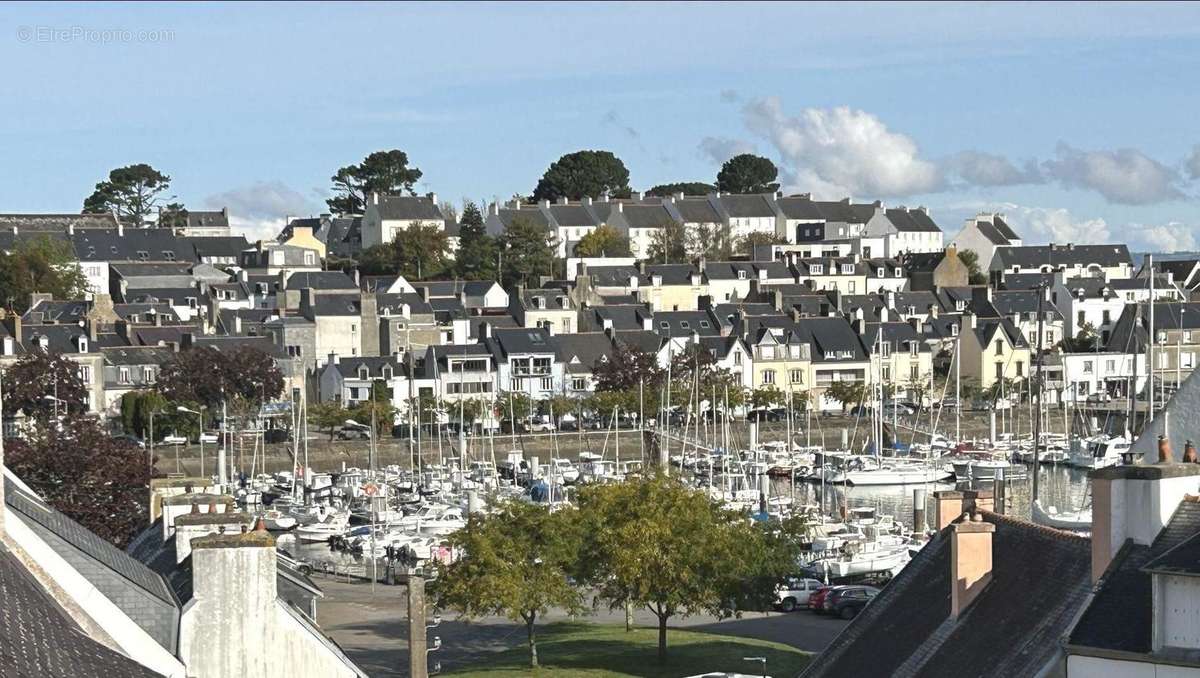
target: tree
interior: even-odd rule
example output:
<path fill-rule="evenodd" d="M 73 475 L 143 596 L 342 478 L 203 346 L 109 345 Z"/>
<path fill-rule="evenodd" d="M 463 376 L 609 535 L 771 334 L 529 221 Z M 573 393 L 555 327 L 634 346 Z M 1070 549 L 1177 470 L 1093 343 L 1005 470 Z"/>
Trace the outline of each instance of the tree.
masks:
<path fill-rule="evenodd" d="M 11 251 L 0 250 L 0 302 L 19 314 L 28 309 L 31 293 L 38 292 L 53 294 L 56 299 L 82 299 L 89 290 L 88 282 L 79 265 L 74 249 L 69 241 L 42 235 L 36 237 L 18 239 Z"/>
<path fill-rule="evenodd" d="M 866 386 L 863 382 L 851 381 L 835 381 L 826 388 L 825 396 L 840 403 L 844 414 L 850 405 L 856 405 L 863 401 L 866 394 Z"/>
<path fill-rule="evenodd" d="M 122 429 L 125 433 L 138 436 L 145 440 L 150 440 L 150 420 L 152 412 L 156 418 L 154 434 L 155 439 L 161 439 L 169 429 L 169 424 L 164 428 L 164 421 L 159 415 L 168 411 L 168 404 L 165 398 L 159 392 L 148 390 L 126 392 L 121 399 L 121 415 Z"/>
<path fill-rule="evenodd" d="M 519 215 L 507 225 L 501 239 L 503 251 L 502 285 L 507 288 L 518 283 L 534 286 L 538 284 L 538 276 L 548 274 L 553 270 L 554 260 L 554 249 L 550 243 L 551 235 L 547 228 Z"/>
<path fill-rule="evenodd" d="M 729 227 L 721 223 L 712 223 L 708 224 L 700 224 L 688 233 L 687 248 L 694 258 L 702 256 L 710 260 L 727 260 L 732 257 L 734 246 Z"/>
<path fill-rule="evenodd" d="M 725 510 L 703 492 L 683 485 L 678 479 L 659 474 L 618 484 L 587 487 L 579 495 L 579 521 L 584 538 L 578 577 L 590 583 L 613 609 L 630 604 L 647 608 L 658 620 L 658 655 L 661 662 L 666 658 L 668 620 L 678 615 L 686 616 L 702 612 L 724 617 L 734 613 L 746 577 L 755 568 L 755 559 L 746 552 L 753 548 L 744 516 Z"/>
<path fill-rule="evenodd" d="M 317 430 L 328 430 L 330 442 L 334 439 L 335 432 L 342 427 L 347 419 L 351 418 L 349 410 L 343 406 L 340 401 L 328 401 L 311 403 L 307 405 L 308 422 Z"/>
<path fill-rule="evenodd" d="M 773 233 L 759 232 L 752 232 L 738 239 L 735 249 L 737 253 L 749 256 L 753 255 L 755 247 L 769 245 L 787 244 L 786 238 L 777 235 Z"/>
<path fill-rule="evenodd" d="M 476 204 L 469 201 L 465 203 L 460 221 L 458 250 L 455 254 L 455 271 L 457 276 L 465 280 L 496 280 L 498 276 L 498 244 L 495 238 L 487 234 L 482 213 Z"/>
<path fill-rule="evenodd" d="M 445 231 L 437 224 L 418 222 L 396 233 L 391 245 L 396 264 L 396 271 L 410 280 L 419 280 L 433 278 L 446 270 L 448 263 L 446 254 L 449 246 Z"/>
<path fill-rule="evenodd" d="M 630 257 L 630 243 L 629 238 L 623 235 L 614 227 L 604 224 L 584 236 L 574 245 L 574 254 L 578 257 Z"/>
<path fill-rule="evenodd" d="M 270 356 L 252 347 L 241 347 L 225 354 L 211 347 L 201 346 L 177 353 L 161 369 L 157 385 L 159 392 L 171 400 L 193 402 L 215 409 L 225 402 L 235 399 L 260 403 L 278 397 L 284 387 L 282 374 Z"/>
<path fill-rule="evenodd" d="M 717 187 L 712 184 L 701 182 L 681 182 L 656 185 L 647 191 L 646 196 L 665 197 L 669 197 L 682 193 L 686 196 L 704 196 L 717 191 Z"/>
<path fill-rule="evenodd" d="M 641 387 L 651 390 L 656 389 L 662 377 L 655 353 L 633 348 L 623 342 L 618 341 L 608 361 L 597 361 L 593 367 L 593 376 L 596 391 L 607 392 L 635 390 Z"/>
<path fill-rule="evenodd" d="M 667 221 L 654 231 L 651 235 L 649 248 L 645 254 L 646 260 L 655 263 L 671 264 L 676 263 L 685 263 L 689 260 L 688 241 L 688 236 L 686 228 L 682 222 Z"/>
<path fill-rule="evenodd" d="M 450 565 L 439 565 L 439 577 L 432 583 L 431 591 L 439 609 L 455 610 L 467 617 L 501 615 L 525 623 L 532 669 L 538 667 L 536 624 L 538 618 L 554 607 L 575 615 L 586 610 L 584 593 L 568 579 L 579 561 L 579 533 L 574 509 L 551 512 L 545 506 L 517 501 L 507 501 L 493 514 L 471 514 L 466 527 L 452 534 L 449 539 L 453 548 L 462 555 Z"/>
<path fill-rule="evenodd" d="M 772 193 L 778 190 L 779 185 L 776 181 L 778 174 L 777 166 L 767 158 L 748 153 L 735 156 L 724 163 L 717 177 L 717 186 L 720 191 L 732 193 Z"/>
<path fill-rule="evenodd" d="M 764 409 L 784 405 L 787 400 L 787 396 L 778 388 L 772 384 L 761 386 L 753 391 L 750 398 L 750 403 L 753 408 L 758 409 Z"/>
<path fill-rule="evenodd" d="M 555 201 L 562 197 L 576 200 L 586 197 L 598 198 L 604 195 L 622 198 L 630 196 L 629 173 L 623 162 L 609 151 L 581 150 L 561 157 L 548 168 L 534 190 L 531 198 L 535 201 L 546 200 Z"/>
<path fill-rule="evenodd" d="M 398 269 L 393 243 L 383 243 L 362 250 L 358 255 L 357 264 L 358 270 L 364 275 L 394 275 Z"/>
<path fill-rule="evenodd" d="M 144 225 L 146 218 L 156 210 L 161 194 L 169 188 L 170 178 L 147 164 L 136 164 L 112 170 L 107 180 L 96 184 L 94 193 L 85 200 L 83 206 L 83 213 L 115 213 L 117 217 L 128 221 L 139 227 Z"/>
<path fill-rule="evenodd" d="M 358 423 L 371 426 L 374 421 L 374 429 L 373 434 L 377 437 L 390 430 L 394 424 L 397 410 L 392 404 L 392 394 L 390 388 L 386 382 L 379 380 L 372 382 L 370 398 L 357 404 L 349 413 L 351 418 Z"/>
<path fill-rule="evenodd" d="M 3 372 L 3 416 L 13 416 L 20 411 L 43 425 L 52 419 L 55 413 L 64 418 L 70 418 L 87 412 L 87 388 L 80 377 L 78 365 L 59 352 L 35 350 L 25 354 Z"/>
<path fill-rule="evenodd" d="M 188 224 L 188 211 L 181 203 L 173 202 L 161 209 L 158 217 L 157 226 L 161 228 L 180 229 L 185 228 Z"/>
<path fill-rule="evenodd" d="M 360 214 L 364 211 L 367 197 L 373 192 L 385 195 L 412 194 L 414 186 L 424 174 L 417 167 L 409 167 L 409 159 L 405 152 L 393 149 L 389 151 L 378 151 L 370 154 L 359 164 L 342 167 L 332 177 L 334 197 L 326 201 L 331 210 L 338 214 Z"/>
<path fill-rule="evenodd" d="M 968 271 L 968 283 L 974 285 L 988 283 L 987 277 L 982 271 L 980 267 L 978 253 L 973 250 L 965 249 L 957 252 L 958 260 L 965 265 Z"/>
<path fill-rule="evenodd" d="M 1096 333 L 1094 325 L 1087 323 L 1083 323 L 1080 327 L 1075 337 L 1064 337 L 1061 343 L 1063 351 L 1067 353 L 1075 353 L 1096 352 L 1101 350 L 1099 339 L 1099 335 Z"/>
<path fill-rule="evenodd" d="M 6 441 L 5 463 L 18 477 L 53 507 L 120 549 L 149 524 L 149 483 L 153 461 L 146 452 L 128 440 L 110 437 L 92 419 L 78 418 L 67 419 L 63 427 L 40 427 L 29 437 Z"/>

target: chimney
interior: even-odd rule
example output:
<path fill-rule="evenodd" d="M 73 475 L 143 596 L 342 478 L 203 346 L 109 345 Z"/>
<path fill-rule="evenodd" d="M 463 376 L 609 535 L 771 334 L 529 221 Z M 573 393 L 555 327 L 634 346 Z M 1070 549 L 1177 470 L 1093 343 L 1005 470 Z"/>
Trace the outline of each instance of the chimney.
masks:
<path fill-rule="evenodd" d="M 963 318 L 967 324 L 967 328 L 972 330 L 976 329 L 977 323 L 975 314 L 969 311 L 965 311 L 963 314 Z"/>
<path fill-rule="evenodd" d="M 593 204 L 593 198 L 590 196 L 585 196 L 581 198 L 581 205 L 589 206 Z"/>
<path fill-rule="evenodd" d="M 117 231 L 118 237 L 123 237 L 124 233 L 124 228 L 123 223 L 118 220 L 117 227 Z"/>
<path fill-rule="evenodd" d="M 242 512 L 212 512 L 212 504 L 204 514 L 198 511 L 199 506 L 193 503 L 193 511 L 175 518 L 175 538 L 174 543 L 176 562 L 180 563 L 191 554 L 193 540 L 212 534 L 239 534 L 250 529 L 255 521 L 252 515 Z"/>
<path fill-rule="evenodd" d="M 951 617 L 956 619 L 963 614 L 970 604 L 986 587 L 992 577 L 992 543 L 995 525 L 982 520 L 982 516 L 977 513 L 972 516 L 964 514 L 961 521 L 951 525 Z"/>
<path fill-rule="evenodd" d="M 934 491 L 935 511 L 935 530 L 940 531 L 963 514 L 964 496 L 963 492 L 950 490 Z"/>
<path fill-rule="evenodd" d="M 378 192 L 372 192 L 371 197 L 371 204 L 375 205 L 379 205 L 379 197 L 380 197 Z"/>
<path fill-rule="evenodd" d="M 427 195 L 434 206 L 438 206 L 438 196 L 436 193 L 432 192 Z"/>
<path fill-rule="evenodd" d="M 623 203 L 619 202 L 616 205 L 617 211 L 623 213 Z"/>
<path fill-rule="evenodd" d="M 262 652 L 246 651 L 245 627 L 236 620 L 256 620 L 261 626 L 255 631 L 268 641 L 282 637 L 277 610 L 277 556 L 275 539 L 266 530 L 260 518 L 254 530 L 243 533 L 209 535 L 192 541 L 192 602 L 195 624 L 181 644 L 189 648 L 188 673 L 198 676 L 264 675 L 266 655 Z"/>
<path fill-rule="evenodd" d="M 330 352 L 328 359 L 328 364 L 338 365 L 340 361 L 339 356 L 336 352 Z"/>
<path fill-rule="evenodd" d="M 1129 540 L 1138 545 L 1150 545 L 1187 495 L 1196 493 L 1200 487 L 1200 465 L 1173 462 L 1169 441 L 1163 437 L 1160 442 L 1159 463 L 1116 466 L 1089 472 L 1093 490 L 1092 561 L 1092 581 L 1096 581 L 1104 574 L 1116 553 Z"/>
<path fill-rule="evenodd" d="M 643 198 L 641 192 L 637 191 L 631 191 L 630 199 L 633 201 L 639 201 Z"/>
<path fill-rule="evenodd" d="M 234 500 L 231 496 L 199 493 L 188 492 L 181 494 L 162 497 L 161 505 L 163 532 L 163 541 L 169 539 L 175 532 L 175 524 L 177 519 L 192 511 L 192 507 L 196 506 L 198 512 L 204 513 L 212 508 L 216 508 L 217 512 L 232 512 L 234 508 Z"/>
<path fill-rule="evenodd" d="M 427 285 L 420 287 L 421 296 L 423 301 L 428 304 L 430 300 L 430 287 Z"/>
<path fill-rule="evenodd" d="M 543 199 L 541 202 L 541 206 L 543 209 L 547 209 L 551 206 L 551 201 L 548 199 Z"/>
<path fill-rule="evenodd" d="M 479 325 L 478 337 L 483 338 L 492 338 L 492 327 L 490 323 L 486 322 L 481 322 Z"/>

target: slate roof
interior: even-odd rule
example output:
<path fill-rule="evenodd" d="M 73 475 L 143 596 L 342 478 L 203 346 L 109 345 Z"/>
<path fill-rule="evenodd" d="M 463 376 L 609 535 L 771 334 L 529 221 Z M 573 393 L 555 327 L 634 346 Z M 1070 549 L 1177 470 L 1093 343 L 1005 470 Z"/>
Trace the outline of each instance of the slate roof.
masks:
<path fill-rule="evenodd" d="M 720 204 L 730 216 L 735 218 L 774 217 L 775 213 L 770 201 L 770 196 L 757 194 L 727 194 L 720 197 Z"/>
<path fill-rule="evenodd" d="M 46 592 L 4 544 L 0 543 L 0 616 L 0 675 L 24 678 L 134 678 L 161 675 L 89 638 Z"/>
<path fill-rule="evenodd" d="M 572 310 L 572 304 L 568 295 L 560 290 L 550 289 L 526 289 L 521 296 L 521 302 L 524 308 L 528 312 L 559 310 Z M 536 301 L 537 297 L 543 299 L 543 307 L 539 308 Z"/>
<path fill-rule="evenodd" d="M 106 363 L 113 365 L 131 365 L 135 366 L 146 365 L 162 365 L 174 356 L 174 352 L 168 348 L 143 346 L 137 347 L 124 347 L 112 347 L 101 349 Z"/>
<path fill-rule="evenodd" d="M 625 220 L 630 228 L 658 228 L 670 222 L 676 222 L 666 207 L 659 205 L 643 205 L 625 204 L 622 213 Z"/>
<path fill-rule="evenodd" d="M 1090 593 L 1090 540 L 987 511 L 981 517 L 996 526 L 992 539 L 993 561 L 992 579 L 957 619 L 950 617 L 952 527 L 940 531 L 806 669 L 803 678 L 822 676 L 998 676 L 1036 676 L 1060 652 L 1060 637 Z"/>
<path fill-rule="evenodd" d="M 913 307 L 916 313 L 924 314 L 928 312 L 930 307 L 939 304 L 936 296 L 933 292 L 927 291 L 905 291 L 895 293 L 893 310 L 900 313 L 906 313 L 909 306 Z"/>
<path fill-rule="evenodd" d="M 589 308 L 598 325 L 603 325 L 603 320 L 610 320 L 614 330 L 643 330 L 643 319 L 653 317 L 653 312 L 641 304 L 615 304 Z"/>
<path fill-rule="evenodd" d="M 1055 278 L 1055 273 L 1014 273 L 1008 272 L 1003 274 L 1001 283 L 1003 288 L 1009 290 L 1024 290 L 1033 289 L 1040 285 L 1054 286 Z M 1094 280 L 1103 283 L 1103 280 L 1098 278 L 1090 278 L 1084 279 L 1078 278 L 1074 278 L 1070 280 Z"/>
<path fill-rule="evenodd" d="M 619 265 L 617 266 L 589 266 L 586 273 L 591 279 L 593 287 L 629 287 L 630 278 L 641 278 L 639 267 L 632 265 Z"/>
<path fill-rule="evenodd" d="M 433 307 L 422 298 L 419 294 L 411 293 L 390 294 L 381 292 L 376 294 L 377 306 L 377 311 L 380 316 L 391 315 L 399 315 L 403 304 L 409 304 L 410 315 L 430 315 L 434 313 Z"/>
<path fill-rule="evenodd" d="M 115 216 L 110 212 L 94 214 L 69 213 L 17 214 L 0 214 L 0 230 L 11 231 L 15 226 L 19 232 L 33 231 L 65 233 L 70 226 L 77 229 L 88 228 L 116 229 L 118 224 Z"/>
<path fill-rule="evenodd" d="M 673 204 L 675 208 L 682 217 L 684 222 L 691 223 L 719 223 L 723 221 L 720 214 L 713 207 L 707 198 L 675 200 Z"/>
<path fill-rule="evenodd" d="M 556 352 L 556 338 L 543 328 L 521 328 L 509 329 L 494 329 L 492 337 L 489 341 L 489 345 L 495 347 L 493 351 L 498 355 L 527 354 L 543 354 Z"/>
<path fill-rule="evenodd" d="M 143 303 L 168 302 L 176 306 L 187 306 L 189 298 L 196 299 L 198 305 L 200 296 L 199 289 L 195 287 L 171 287 L 169 288 L 135 288 L 127 290 L 122 301 L 126 303 Z"/>
<path fill-rule="evenodd" d="M 975 332 L 980 344 L 986 346 L 997 331 L 1003 331 L 1009 342 L 1016 348 L 1028 348 L 1029 344 L 1026 338 L 1012 322 L 1008 317 L 993 319 L 977 318 Z"/>
<path fill-rule="evenodd" d="M 34 314 L 41 314 L 41 321 L 48 323 L 75 323 L 85 318 L 91 306 L 87 300 L 70 300 L 66 301 L 50 300 L 40 300 L 37 304 L 29 308 L 22 316 L 22 322 L 31 323 L 35 318 Z"/>
<path fill-rule="evenodd" d="M 511 226 L 514 221 L 519 218 L 523 218 L 538 226 L 545 228 L 549 228 L 550 223 L 546 216 L 540 209 L 528 207 L 519 209 L 507 208 L 502 208 L 498 209 L 497 215 L 502 224 L 506 227 Z"/>
<path fill-rule="evenodd" d="M 995 227 L 991 222 L 983 220 L 976 220 L 975 227 L 988 241 L 997 246 L 1007 246 L 1012 239 L 1005 235 L 1003 231 Z"/>
<path fill-rule="evenodd" d="M 124 278 L 139 277 L 180 276 L 190 276 L 193 262 L 163 263 L 130 263 L 111 264 L 111 270 Z"/>
<path fill-rule="evenodd" d="M 312 311 L 315 316 L 356 316 L 361 314 L 361 299 L 359 294 L 342 294 L 326 294 L 314 295 L 312 299 Z"/>
<path fill-rule="evenodd" d="M 769 261 L 747 261 L 743 262 L 727 261 L 705 262 L 704 275 L 710 280 L 736 280 L 740 279 L 751 280 L 757 279 L 760 270 L 766 270 L 767 280 L 778 280 L 782 279 L 794 282 L 794 278 L 789 266 L 783 261 L 773 260 Z M 739 272 L 744 272 L 744 278 L 739 278 Z"/>
<path fill-rule="evenodd" d="M 1020 240 L 1020 236 L 1015 233 L 1006 222 L 1002 215 L 997 214 L 992 217 L 992 227 L 1005 238 L 1011 241 Z"/>
<path fill-rule="evenodd" d="M 381 379 L 385 377 L 383 369 L 390 366 L 393 376 L 404 374 L 404 369 L 401 363 L 391 356 L 383 357 L 339 357 L 337 364 L 329 363 L 345 378 L 360 378 L 360 368 L 365 367 L 367 371 L 367 379 Z"/>
<path fill-rule="evenodd" d="M 818 204 L 807 197 L 793 197 L 777 198 L 775 201 L 787 219 L 815 221 L 824 221 L 825 217 Z"/>
<path fill-rule="evenodd" d="M 816 201 L 815 203 L 827 221 L 851 223 L 865 223 L 866 220 L 855 210 L 852 207 L 848 199 L 844 199 L 840 201 Z M 874 206 L 872 206 L 872 215 L 874 210 Z"/>
<path fill-rule="evenodd" d="M 559 227 L 592 227 L 597 226 L 602 222 L 598 221 L 586 206 L 575 204 L 562 205 L 552 204 L 549 208 L 552 216 Z"/>
<path fill-rule="evenodd" d="M 615 332 L 615 337 L 619 344 L 626 346 L 631 350 L 650 353 L 656 353 L 661 347 L 664 341 L 663 337 L 653 331 L 637 330 L 623 330 Z"/>
<path fill-rule="evenodd" d="M 700 271 L 690 264 L 657 264 L 645 266 L 644 281 L 648 282 L 653 275 L 661 276 L 663 285 L 691 285 L 691 273 Z M 703 283 L 703 273 L 701 279 Z"/>
<path fill-rule="evenodd" d="M 654 314 L 652 325 L 654 331 L 665 337 L 689 337 L 694 333 L 711 336 L 720 335 L 720 323 L 714 321 L 706 311 L 660 311 Z"/>
<path fill-rule="evenodd" d="M 1200 532 L 1200 504 L 1195 501 L 1182 501 L 1167 524 L 1149 546 L 1128 542 L 1120 549 L 1097 585 L 1093 599 L 1072 630 L 1068 642 L 1073 646 L 1138 653 L 1149 653 L 1152 649 L 1152 580 L 1146 566 L 1166 555 L 1178 546 L 1194 543 L 1194 539 Z M 1195 547 L 1189 545 L 1185 553 Z"/>
<path fill-rule="evenodd" d="M 850 351 L 851 355 L 849 359 L 859 361 L 867 359 L 867 353 L 860 337 L 846 320 L 840 317 L 813 317 L 802 319 L 794 324 L 808 340 L 812 347 L 814 361 L 838 362 L 832 354 L 838 351 Z"/>
<path fill-rule="evenodd" d="M 242 251 L 250 248 L 250 244 L 243 235 L 237 236 L 195 237 L 181 237 L 180 240 L 191 245 L 199 259 L 206 257 L 232 257 L 236 261 Z"/>
<path fill-rule="evenodd" d="M 560 362 L 564 363 L 566 370 L 571 373 L 581 373 L 590 374 L 596 362 L 602 358 L 610 359 L 615 349 L 613 341 L 605 332 L 580 332 L 582 333 L 557 335 L 556 340 L 558 348 L 558 358 Z"/>
<path fill-rule="evenodd" d="M 946 256 L 944 251 L 921 253 L 905 253 L 900 260 L 901 267 L 908 271 L 933 272 Z"/>
<path fill-rule="evenodd" d="M 145 261 L 152 262 L 172 261 L 197 262 L 195 250 L 190 241 L 176 237 L 170 229 L 125 229 L 122 236 L 117 230 L 95 229 L 77 230 L 73 235 L 69 236 L 77 256 L 81 262 Z"/>
<path fill-rule="evenodd" d="M 382 220 L 418 220 L 441 221 L 445 218 L 439 206 L 428 197 L 406 196 L 379 196 L 379 201 L 376 206 Z"/>
<path fill-rule="evenodd" d="M 309 288 L 321 290 L 354 290 L 359 289 L 352 278 L 341 271 L 300 271 L 291 274 L 286 280 L 285 289 L 302 289 Z"/>
<path fill-rule="evenodd" d="M 1036 268 L 1043 266 L 1088 266 L 1094 264 L 1104 267 L 1112 267 L 1132 263 L 1128 248 L 1125 244 L 1107 244 L 1103 245 L 1043 245 L 1010 247 L 1000 247 L 996 251 L 992 268 L 1010 268 L 1016 265 L 1023 269 Z"/>
<path fill-rule="evenodd" d="M 882 342 L 890 345 L 890 350 L 894 352 L 908 352 L 910 343 L 917 343 L 919 352 L 929 352 L 930 348 L 913 326 L 906 322 L 896 321 L 883 323 L 866 323 L 863 334 L 863 342 L 870 351 L 874 351 L 877 346 L 876 342 L 882 330 Z"/>
<path fill-rule="evenodd" d="M 941 228 L 931 219 L 927 212 L 921 209 L 890 208 L 885 211 L 887 218 L 899 232 L 940 232 Z"/>

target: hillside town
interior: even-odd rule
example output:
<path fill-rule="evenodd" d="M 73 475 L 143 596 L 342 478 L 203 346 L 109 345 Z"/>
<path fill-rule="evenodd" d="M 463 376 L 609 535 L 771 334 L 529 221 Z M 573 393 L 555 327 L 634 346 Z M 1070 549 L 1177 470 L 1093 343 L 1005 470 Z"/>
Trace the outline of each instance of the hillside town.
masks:
<path fill-rule="evenodd" d="M 210 4 L 7 5 L 5 144 L 0 186 L 0 678 L 480 678 L 1200 677 L 1200 221 L 1200 144 L 1188 136 L 1200 5 L 977 5 L 749 3 Z"/>

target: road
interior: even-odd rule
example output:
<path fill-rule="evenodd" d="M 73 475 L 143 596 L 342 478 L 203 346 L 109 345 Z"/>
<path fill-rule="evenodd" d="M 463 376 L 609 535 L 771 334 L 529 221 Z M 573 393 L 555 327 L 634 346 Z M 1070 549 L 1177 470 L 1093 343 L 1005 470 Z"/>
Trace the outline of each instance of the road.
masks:
<path fill-rule="evenodd" d="M 372 677 L 407 677 L 407 628 L 405 590 L 402 586 L 376 585 L 374 595 L 370 583 L 352 582 L 316 575 L 316 580 L 325 593 L 325 598 L 318 603 L 318 624 Z M 777 642 L 815 653 L 826 647 L 848 622 L 814 615 L 806 611 L 793 613 L 750 613 L 739 619 L 721 620 L 708 616 L 672 619 L 670 627 Z M 470 623 L 447 617 L 437 629 L 429 632 L 431 640 L 434 635 L 441 636 L 443 647 L 436 658 L 446 670 L 486 661 L 486 655 L 524 643 L 524 625 L 502 618 L 490 617 Z M 624 614 L 603 609 L 583 619 L 603 623 L 624 624 Z M 655 617 L 646 610 L 635 612 L 635 623 L 641 626 L 655 626 Z M 567 615 L 553 612 L 545 618 L 547 622 L 566 620 Z"/>

